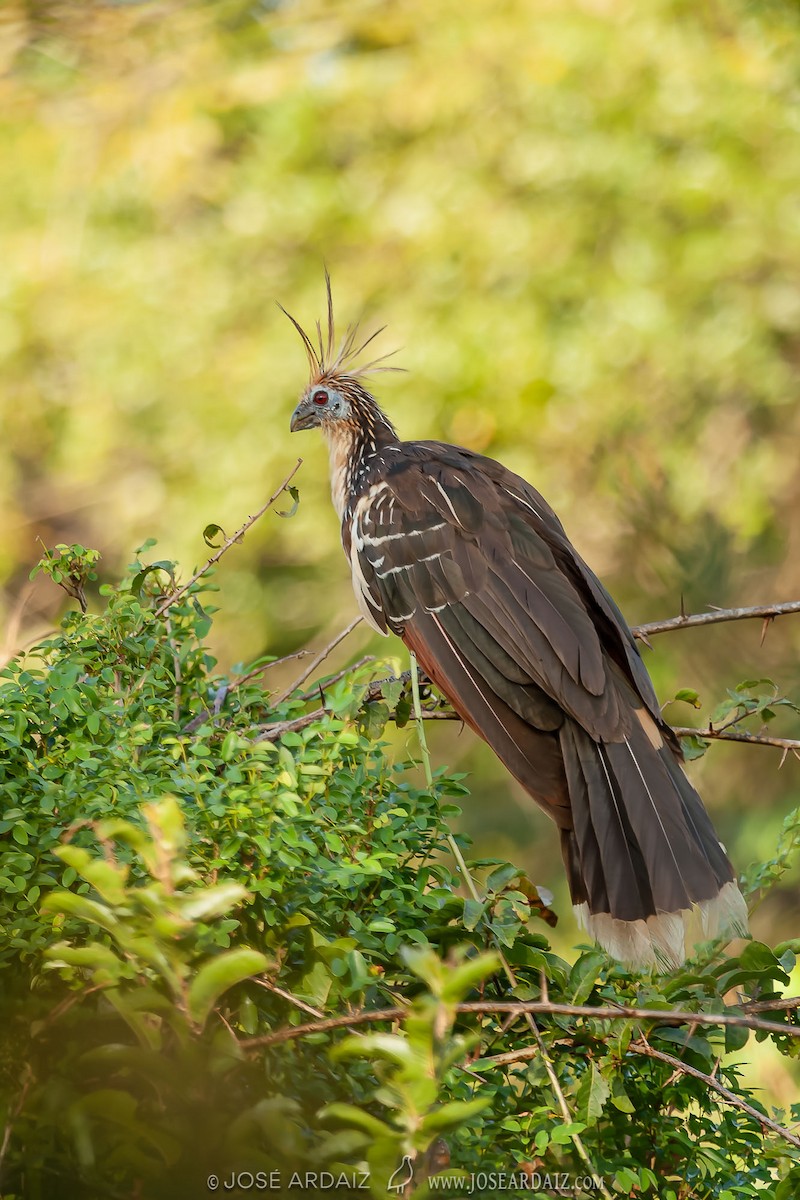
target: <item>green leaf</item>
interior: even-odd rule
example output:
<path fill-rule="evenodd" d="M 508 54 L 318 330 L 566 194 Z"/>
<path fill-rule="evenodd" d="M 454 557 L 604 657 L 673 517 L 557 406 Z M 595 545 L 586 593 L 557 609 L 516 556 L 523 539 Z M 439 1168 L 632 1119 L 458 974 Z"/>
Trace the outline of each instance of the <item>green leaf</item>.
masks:
<path fill-rule="evenodd" d="M 354 1127 L 375 1138 L 393 1136 L 394 1132 L 389 1125 L 374 1116 L 351 1104 L 337 1102 L 325 1106 L 318 1114 L 319 1119 L 324 1122 L 335 1122 Z"/>
<path fill-rule="evenodd" d="M 708 1062 L 712 1062 L 714 1058 L 714 1051 L 707 1039 L 699 1034 L 692 1035 L 685 1029 L 660 1026 L 652 1030 L 652 1038 L 677 1044 L 695 1052 Z"/>
<path fill-rule="evenodd" d="M 126 885 L 128 872 L 126 867 L 112 864 L 101 860 L 93 860 L 79 872 L 110 905 L 122 905 L 126 899 Z"/>
<path fill-rule="evenodd" d="M 317 960 L 302 976 L 294 989 L 296 995 L 301 999 L 317 1007 L 325 1005 L 333 983 L 333 973 L 327 964 L 321 960 Z"/>
<path fill-rule="evenodd" d="M 486 910 L 486 904 L 470 898 L 464 899 L 463 914 L 463 924 L 465 929 L 471 931 L 477 927 L 483 917 Z"/>
<path fill-rule="evenodd" d="M 247 895 L 246 889 L 239 884 L 226 883 L 216 885 L 194 892 L 187 898 L 181 901 L 180 907 L 182 916 L 187 919 L 207 921 L 224 913 L 242 901 Z"/>
<path fill-rule="evenodd" d="M 120 924 L 112 911 L 107 907 L 85 897 L 71 892 L 59 891 L 50 894 L 44 898 L 41 906 L 43 911 L 65 913 L 90 923 L 99 925 L 110 932 L 115 932 Z"/>
<path fill-rule="evenodd" d="M 282 518 L 289 519 L 295 516 L 299 506 L 300 498 L 300 493 L 298 488 L 293 485 L 288 485 L 283 489 L 288 492 L 293 501 L 291 509 L 287 511 L 283 511 L 275 510 L 277 515 Z"/>
<path fill-rule="evenodd" d="M 733 1053 L 743 1048 L 747 1043 L 752 1032 L 746 1027 L 727 1025 L 725 1027 L 725 1049 L 726 1053 Z"/>
<path fill-rule="evenodd" d="M 687 703 L 696 709 L 700 709 L 702 705 L 699 695 L 695 689 L 685 688 L 679 690 L 675 693 L 674 700 Z"/>
<path fill-rule="evenodd" d="M 615 1071 L 611 1078 L 611 1092 L 610 1101 L 613 1106 L 620 1111 L 626 1113 L 631 1114 L 636 1111 L 635 1106 L 628 1095 L 621 1075 Z"/>
<path fill-rule="evenodd" d="M 212 540 L 221 534 L 224 540 L 225 535 L 224 531 L 220 525 L 213 523 L 209 523 L 204 529 L 202 535 L 205 542 L 210 548 L 218 548 L 223 543 L 216 543 Z"/>
<path fill-rule="evenodd" d="M 408 723 L 412 714 L 412 700 L 408 697 L 404 695 L 399 700 L 395 708 L 395 723 L 398 728 L 404 728 Z"/>
<path fill-rule="evenodd" d="M 753 940 L 748 942 L 739 956 L 739 966 L 746 971 L 759 971 L 768 970 L 774 967 L 780 969 L 780 964 L 773 950 L 764 943 Z"/>
<path fill-rule="evenodd" d="M 501 961 L 500 956 L 495 953 L 484 953 L 448 971 L 441 992 L 442 1000 L 453 1002 L 459 1002 L 465 999 L 468 993 L 500 969 Z"/>
<path fill-rule="evenodd" d="M 409 1044 L 401 1035 L 374 1033 L 361 1037 L 353 1036 L 346 1038 L 330 1050 L 330 1057 L 335 1061 L 350 1057 L 368 1057 L 372 1055 L 392 1062 L 404 1068 L 413 1062 L 413 1053 Z"/>
<path fill-rule="evenodd" d="M 167 560 L 160 560 L 144 568 L 136 574 L 131 582 L 130 589 L 131 593 L 138 598 L 141 597 L 144 584 L 149 575 L 155 572 L 162 571 L 168 574 L 172 583 L 173 587 L 175 586 L 174 563 Z"/>
<path fill-rule="evenodd" d="M 493 1102 L 489 1096 L 468 1101 L 454 1101 L 446 1104 L 426 1114 L 421 1123 L 421 1128 L 425 1134 L 438 1133 L 464 1125 L 474 1116 L 483 1111 Z"/>
<path fill-rule="evenodd" d="M 520 869 L 514 865 L 506 863 L 491 872 L 486 881 L 486 891 L 494 893 L 499 892 L 520 875 Z"/>
<path fill-rule="evenodd" d="M 382 698 L 390 710 L 394 710 L 403 692 L 404 685 L 402 680 L 398 679 L 394 679 L 383 683 L 381 689 Z"/>
<path fill-rule="evenodd" d="M 566 1145 L 571 1141 L 575 1134 L 581 1134 L 586 1128 L 585 1122 L 571 1122 L 565 1124 L 556 1126 L 550 1133 L 550 1140 L 557 1145 Z"/>
<path fill-rule="evenodd" d="M 593 989 L 599 971 L 608 964 L 608 958 L 603 952 L 591 950 L 582 954 L 571 969 L 567 985 L 567 991 L 571 998 L 570 1003 L 577 1005 L 583 1005 Z"/>
<path fill-rule="evenodd" d="M 578 1092 L 578 1097 L 581 1114 L 585 1116 L 588 1125 L 594 1125 L 601 1117 L 606 1104 L 611 1094 L 611 1088 L 598 1067 L 596 1062 L 592 1061 L 591 1066 L 584 1079 Z"/>
<path fill-rule="evenodd" d="M 187 996 L 188 1013 L 195 1024 L 204 1025 L 212 1009 L 220 997 L 233 986 L 266 970 L 270 962 L 264 954 L 246 947 L 241 947 L 224 952 L 205 964 L 192 981 Z"/>
<path fill-rule="evenodd" d="M 710 745 L 710 741 L 695 735 L 681 735 L 680 740 L 684 755 L 687 761 L 692 761 L 703 757 L 708 750 Z"/>
<path fill-rule="evenodd" d="M 65 942 L 60 942 L 51 947 L 46 948 L 45 953 L 51 967 L 72 966 L 89 968 L 93 970 L 105 969 L 117 973 L 122 965 L 121 960 L 110 948 L 99 943 L 92 942 L 84 946 L 75 947 Z"/>
<path fill-rule="evenodd" d="M 436 996 L 440 994 L 444 977 L 444 967 L 438 957 L 429 947 L 403 947 L 401 953 L 402 957 L 409 969 L 428 986 L 429 990 Z"/>

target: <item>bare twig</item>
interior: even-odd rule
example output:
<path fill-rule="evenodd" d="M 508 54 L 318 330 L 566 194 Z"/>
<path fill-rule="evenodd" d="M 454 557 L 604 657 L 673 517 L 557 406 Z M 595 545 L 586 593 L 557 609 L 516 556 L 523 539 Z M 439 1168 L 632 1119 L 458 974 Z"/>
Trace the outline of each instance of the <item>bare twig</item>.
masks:
<path fill-rule="evenodd" d="M 332 687 L 347 675 L 376 660 L 374 655 L 365 655 L 354 663 L 347 666 L 329 678 L 324 681 L 325 690 Z M 305 701 L 315 697 L 319 696 L 320 685 L 312 688 L 299 696 L 298 699 Z M 370 695 L 369 699 L 373 699 Z"/>
<path fill-rule="evenodd" d="M 438 720 L 453 721 L 459 721 L 463 722 L 462 718 L 455 712 L 451 710 L 423 710 L 420 719 L 424 721 Z"/>
<path fill-rule="evenodd" d="M 716 729 L 712 727 L 701 729 L 690 727 L 673 727 L 675 733 L 680 737 L 697 737 L 703 739 L 714 739 L 765 745 L 796 752 L 800 752 L 800 740 L 779 738 L 768 735 L 754 734 L 743 731 L 735 731 L 727 729 Z"/>
<path fill-rule="evenodd" d="M 748 1012 L 749 1005 L 742 1005 L 742 1013 L 698 1013 L 679 1010 L 664 1010 L 626 1007 L 573 1005 L 548 1001 L 482 1001 L 461 1003 L 457 1007 L 458 1013 L 533 1015 L 564 1015 L 591 1019 L 651 1021 L 659 1024 L 674 1025 L 735 1026 L 800 1038 L 800 1026 L 764 1020 Z M 327 1018 L 321 1021 L 286 1028 L 241 1042 L 243 1049 L 271 1045 L 346 1026 L 398 1020 L 406 1010 L 395 1007 L 386 1009 L 355 1012 L 344 1016 Z M 784 999 L 782 1007 L 786 1011 L 800 1009 L 800 996 Z"/>
<path fill-rule="evenodd" d="M 321 707 L 299 717 L 265 726 L 254 740 L 255 742 L 270 741 L 275 741 L 285 733 L 298 731 L 322 719 L 326 714 L 326 710 Z"/>
<path fill-rule="evenodd" d="M 723 740 L 770 746 L 784 749 L 786 753 L 793 752 L 800 755 L 800 740 L 779 738 L 767 735 L 750 734 L 746 732 L 729 730 L 728 727 L 717 729 L 713 728 L 673 727 L 673 731 L 681 738 L 696 737 L 703 739 Z M 451 710 L 422 711 L 422 720 L 461 721 L 460 715 Z"/>
<path fill-rule="evenodd" d="M 728 1103 L 747 1113 L 765 1128 L 777 1134 L 796 1147 L 800 1148 L 800 1138 L 796 1135 L 753 1107 L 723 1085 L 715 1078 L 669 1054 L 654 1048 L 642 1038 L 629 1042 L 629 1050 L 637 1054 L 660 1061 L 672 1067 L 676 1073 L 687 1074 L 702 1081 L 706 1086 L 716 1092 Z"/>
<path fill-rule="evenodd" d="M 291 993 L 268 980 L 260 977 L 256 977 L 252 981 L 261 987 L 275 994 L 301 1010 L 319 1018 L 324 1019 L 324 1014 L 318 1009 L 313 1007 Z"/>
<path fill-rule="evenodd" d="M 781 997 L 774 999 L 764 1001 L 750 1002 L 742 1006 L 745 1012 L 752 1013 L 771 1011 L 787 1011 L 800 1009 L 800 996 L 795 997 Z"/>
<path fill-rule="evenodd" d="M 800 600 L 777 604 L 725 609 L 712 608 L 709 612 L 694 614 L 684 614 L 662 621 L 646 623 L 632 628 L 633 635 L 641 640 L 646 640 L 649 636 L 680 629 L 723 622 L 758 618 L 771 619 L 781 615 L 800 613 Z"/>
<path fill-rule="evenodd" d="M 264 664 L 251 670 L 231 683 L 228 688 L 229 692 L 233 691 L 264 672 L 291 661 L 308 656 L 312 651 L 304 648 Z"/>
<path fill-rule="evenodd" d="M 671 1082 L 681 1074 L 688 1074 L 703 1081 L 710 1088 L 723 1097 L 726 1101 L 751 1115 L 764 1127 L 784 1138 L 792 1144 L 800 1147 L 800 1138 L 757 1110 L 721 1084 L 714 1076 L 705 1073 L 687 1064 L 683 1060 L 656 1049 L 643 1039 L 636 1039 L 629 1043 L 629 1051 L 663 1062 L 673 1068 L 673 1078 L 666 1083 Z M 539 1046 L 529 1046 L 522 1050 L 494 1056 L 474 1065 L 473 1069 L 477 1072 L 488 1066 L 497 1067 L 533 1059 L 539 1054 Z"/>
<path fill-rule="evenodd" d="M 253 515 L 249 517 L 239 529 L 232 535 L 225 539 L 222 545 L 192 577 L 183 586 L 166 598 L 155 611 L 155 617 L 161 616 L 182 599 L 195 583 L 210 570 L 233 545 L 241 540 L 244 535 L 261 516 L 271 507 L 286 488 L 299 469 L 303 460 L 298 458 L 297 463 L 268 501 Z"/>
<path fill-rule="evenodd" d="M 298 689 L 339 644 L 362 622 L 364 618 L 360 616 L 351 621 L 348 626 L 333 638 L 313 660 L 294 682 L 283 692 L 272 700 L 272 706 L 277 707 Z"/>
<path fill-rule="evenodd" d="M 292 993 L 280 987 L 269 980 L 262 978 L 254 978 L 253 982 L 265 989 L 275 994 L 294 1006 L 303 1011 L 324 1019 L 324 1014 L 319 1010 L 308 1004 Z M 400 1007 L 399 1012 L 408 1013 L 408 1007 Z"/>
<path fill-rule="evenodd" d="M 229 684 L 223 684 L 218 688 L 214 698 L 213 709 L 206 706 L 189 722 L 184 726 L 181 732 L 185 735 L 193 733 L 208 720 L 215 721 L 219 715 L 223 704 L 229 694 L 249 681 L 270 668 L 295 659 L 307 656 L 311 652 L 304 649 L 264 664 L 256 668 Z"/>
<path fill-rule="evenodd" d="M 696 737 L 707 739 L 724 740 L 765 745 L 783 749 L 786 753 L 793 752 L 800 756 L 800 740 L 782 738 L 733 730 L 729 727 L 739 721 L 747 718 L 750 714 L 745 713 L 734 721 L 718 728 L 673 727 L 674 732 L 681 738 Z M 451 709 L 423 710 L 421 712 L 421 720 L 462 721 L 461 716 Z M 380 699 L 382 684 L 397 682 L 393 679 L 374 680 L 370 686 L 369 699 Z M 410 673 L 406 672 L 397 678 L 405 682 Z"/>

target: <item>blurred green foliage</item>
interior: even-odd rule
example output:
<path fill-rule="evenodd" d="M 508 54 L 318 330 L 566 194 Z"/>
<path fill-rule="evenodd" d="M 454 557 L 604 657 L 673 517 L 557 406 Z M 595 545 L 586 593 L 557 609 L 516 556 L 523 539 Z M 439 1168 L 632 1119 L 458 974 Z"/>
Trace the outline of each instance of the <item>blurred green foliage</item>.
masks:
<path fill-rule="evenodd" d="M 796 1122 L 800 1105 L 770 1106 L 745 1083 L 733 1054 L 767 1041 L 779 1063 L 800 1054 L 796 1012 L 775 1009 L 773 1031 L 713 1024 L 749 999 L 781 1002 L 800 942 L 702 947 L 684 968 L 664 976 L 632 975 L 594 948 L 560 957 L 537 926 L 536 891 L 515 864 L 477 858 L 469 864 L 484 896 L 467 900 L 449 849 L 447 824 L 466 790 L 460 779 L 440 770 L 419 789 L 409 763 L 392 762 L 381 734 L 403 697 L 400 684 L 383 687 L 379 703 L 367 686 L 381 662 L 271 695 L 267 662 L 236 678 L 219 674 L 206 644 L 211 628 L 207 577 L 167 604 L 158 579 L 176 575 L 175 564 L 135 560 L 119 585 L 105 587 L 101 612 L 68 614 L 55 634 L 12 660 L 0 674 L 0 772 L 8 799 L 0 823 L 0 1187 L 6 1200 L 195 1200 L 213 1175 L 225 1193 L 383 1199 L 399 1171 L 403 1197 L 424 1200 L 443 1190 L 495 1199 L 499 1171 L 534 1200 L 553 1194 L 549 1179 L 601 1177 L 605 1188 L 574 1183 L 575 1196 L 658 1196 L 660 1200 L 741 1200 L 768 1195 L 791 1200 L 800 1172 L 800 1152 L 785 1133 L 766 1127 L 760 1117 Z M 800 846 L 800 808 L 788 817 L 776 857 L 753 865 L 751 888 L 763 893 L 777 882 Z M 590 1007 L 580 1017 L 541 1012 L 533 1026 L 494 1007 L 500 1002 L 547 1000 Z M 70 575 L 89 574 L 97 552 L 67 547 Z M 610 1021 L 593 1006 L 649 1008 L 650 1017 Z M 357 1014 L 389 1009 L 362 1029 Z M 464 1000 L 481 1001 L 480 1013 L 458 1007 Z M 710 1073 L 730 1091 L 723 1100 Z"/>
<path fill-rule="evenodd" d="M 538 485 L 562 516 L 572 538 L 634 622 L 715 605 L 795 598 L 800 592 L 800 415 L 795 388 L 800 349 L 800 98 L 797 6 L 787 0 L 471 0 L 359 0 L 167 0 L 103 4 L 88 0 L 8 0 L 0 9 L 0 569 L 5 657 L 54 623 L 59 599 L 44 579 L 26 583 L 43 543 L 99 547 L 101 579 L 115 579 L 129 548 L 155 532 L 163 556 L 193 566 L 208 553 L 202 530 L 214 524 L 228 532 L 259 505 L 302 453 L 302 504 L 294 522 L 263 522 L 225 562 L 226 601 L 212 632 L 211 649 L 224 664 L 292 649 L 345 623 L 354 609 L 319 441 L 289 437 L 288 418 L 306 375 L 303 352 L 275 299 L 308 324 L 323 308 L 322 261 L 330 267 L 339 319 L 390 324 L 380 342 L 409 373 L 381 379 L 379 394 L 406 437 L 440 436 L 497 456 Z M 800 621 L 789 617 L 771 627 L 762 648 L 751 624 L 680 633 L 659 641 L 648 659 L 661 697 L 694 688 L 708 713 L 742 677 L 770 676 L 790 698 L 800 693 Z M 464 822 L 486 854 L 516 858 L 567 907 L 550 825 L 471 736 L 436 726 L 435 760 L 472 771 Z M 737 865 L 769 857 L 785 813 L 797 805 L 797 766 L 761 749 L 715 746 L 694 774 Z M 793 933 L 800 896 L 794 869 L 755 916 L 760 937 Z M 777 716 L 775 733 L 798 736 L 789 711 Z M 667 709 L 670 720 L 687 721 L 686 708 Z"/>

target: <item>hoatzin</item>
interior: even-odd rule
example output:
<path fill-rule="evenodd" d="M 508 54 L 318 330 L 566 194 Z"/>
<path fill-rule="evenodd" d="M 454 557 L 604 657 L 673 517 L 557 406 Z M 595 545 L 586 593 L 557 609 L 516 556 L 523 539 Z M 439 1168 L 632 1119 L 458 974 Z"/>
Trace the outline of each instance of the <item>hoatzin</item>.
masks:
<path fill-rule="evenodd" d="M 662 718 L 654 690 L 631 633 L 614 601 L 571 545 L 555 513 L 534 487 L 499 463 L 466 449 L 434 441 L 403 441 L 363 383 L 364 375 L 383 368 L 381 358 L 359 368 L 355 328 L 350 328 L 337 354 L 329 282 L 327 338 L 317 324 L 318 347 L 291 316 L 303 340 L 310 365 L 310 381 L 291 418 L 291 431 L 320 428 L 328 444 L 332 493 L 357 602 L 366 620 L 382 634 L 397 633 L 439 690 L 557 825 L 572 899 L 579 922 L 616 958 L 636 968 L 679 966 L 692 942 L 721 933 L 745 934 L 748 916 L 731 865 L 699 797 L 682 770 L 680 742 Z"/>

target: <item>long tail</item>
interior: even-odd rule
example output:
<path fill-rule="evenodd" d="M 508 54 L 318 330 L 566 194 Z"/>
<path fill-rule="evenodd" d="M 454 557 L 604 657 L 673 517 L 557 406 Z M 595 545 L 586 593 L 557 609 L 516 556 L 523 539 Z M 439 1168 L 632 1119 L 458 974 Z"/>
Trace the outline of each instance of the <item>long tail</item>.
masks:
<path fill-rule="evenodd" d="M 654 723 L 638 725 L 623 742 L 596 743 L 583 729 L 568 719 L 559 732 L 573 818 L 573 829 L 561 831 L 562 851 L 578 920 L 611 955 L 637 969 L 679 966 L 693 943 L 727 932 L 734 936 L 747 934 L 747 912 L 731 865 L 699 797 Z"/>

